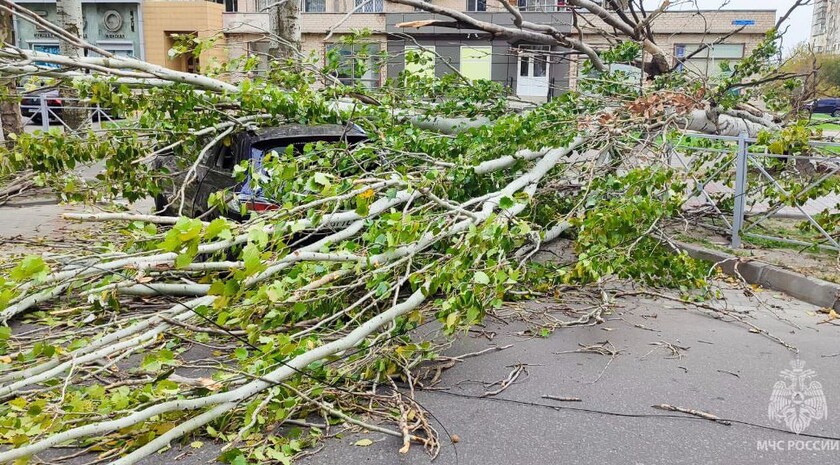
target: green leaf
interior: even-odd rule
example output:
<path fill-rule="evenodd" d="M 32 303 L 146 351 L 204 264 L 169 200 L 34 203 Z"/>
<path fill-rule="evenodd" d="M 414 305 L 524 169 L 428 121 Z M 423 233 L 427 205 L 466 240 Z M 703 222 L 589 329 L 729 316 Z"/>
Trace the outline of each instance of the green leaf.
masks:
<path fill-rule="evenodd" d="M 509 197 L 505 196 L 500 199 L 499 203 L 499 207 L 503 209 L 507 209 L 512 208 L 515 204 L 515 202 Z"/>
<path fill-rule="evenodd" d="M 361 439 L 355 442 L 354 445 L 357 446 L 361 447 L 365 447 L 369 446 L 373 444 L 373 441 L 370 439 L 364 438 L 366 439 Z"/>
<path fill-rule="evenodd" d="M 320 172 L 316 172 L 313 176 L 314 182 L 324 187 L 328 187 L 331 185 L 330 178 L 331 176 L 325 173 Z"/>
<path fill-rule="evenodd" d="M 40 256 L 30 255 L 23 258 L 19 264 L 11 271 L 9 276 L 14 280 L 18 282 L 32 278 L 32 279 L 39 280 L 44 278 L 49 270 L 46 264 Z"/>
<path fill-rule="evenodd" d="M 216 218 L 208 225 L 204 233 L 204 239 L 209 240 L 213 239 L 222 235 L 226 232 L 228 233 L 227 236 L 230 236 L 230 227 L 226 220 L 222 218 Z"/>
<path fill-rule="evenodd" d="M 486 285 L 490 283 L 490 279 L 488 275 L 481 271 L 479 271 L 474 274 L 473 280 L 475 283 L 480 284 Z"/>

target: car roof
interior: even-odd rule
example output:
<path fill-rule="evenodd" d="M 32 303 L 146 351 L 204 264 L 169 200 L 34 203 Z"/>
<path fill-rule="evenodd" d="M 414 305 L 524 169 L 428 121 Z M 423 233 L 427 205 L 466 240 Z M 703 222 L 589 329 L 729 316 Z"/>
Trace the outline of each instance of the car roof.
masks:
<path fill-rule="evenodd" d="M 290 124 L 276 127 L 261 128 L 249 133 L 247 137 L 252 144 L 256 143 L 273 141 L 277 140 L 285 142 L 313 142 L 321 140 L 339 140 L 345 138 L 351 142 L 359 142 L 367 139 L 365 132 L 360 128 L 354 124 L 343 125 L 337 124 L 310 125 L 294 124 Z"/>

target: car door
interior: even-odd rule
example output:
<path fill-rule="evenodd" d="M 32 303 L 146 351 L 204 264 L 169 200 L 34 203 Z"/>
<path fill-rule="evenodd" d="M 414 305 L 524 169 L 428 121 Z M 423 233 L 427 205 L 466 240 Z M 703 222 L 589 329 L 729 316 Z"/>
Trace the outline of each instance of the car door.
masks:
<path fill-rule="evenodd" d="M 814 113 L 831 113 L 833 110 L 834 99 L 818 99 L 816 103 Z"/>
<path fill-rule="evenodd" d="M 222 142 L 211 150 L 208 158 L 200 164 L 201 171 L 194 199 L 194 204 L 191 208 L 194 216 L 199 216 L 208 211 L 210 195 L 217 192 L 232 188 L 235 183 L 232 173 L 233 166 L 235 161 L 233 154 L 233 144 L 229 141 L 226 143 Z"/>

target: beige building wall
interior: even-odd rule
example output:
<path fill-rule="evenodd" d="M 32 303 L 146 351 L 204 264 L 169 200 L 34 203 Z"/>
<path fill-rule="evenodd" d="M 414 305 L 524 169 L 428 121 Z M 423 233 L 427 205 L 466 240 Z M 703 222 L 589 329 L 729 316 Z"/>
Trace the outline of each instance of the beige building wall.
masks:
<path fill-rule="evenodd" d="M 172 34 L 195 34 L 199 38 L 208 38 L 219 34 L 223 28 L 224 5 L 202 0 L 147 0 L 142 3 L 144 22 L 145 56 L 147 61 L 169 68 L 185 71 L 197 65 L 190 58 L 181 56 L 171 61 L 167 53 L 173 44 Z M 227 59 L 227 53 L 225 49 L 225 40 L 222 36 L 213 48 L 203 52 L 200 56 L 197 64 L 203 68 L 215 60 L 221 62 Z"/>
<path fill-rule="evenodd" d="M 676 44 L 702 44 L 717 41 L 741 27 L 732 22 L 751 19 L 755 24 L 743 26 L 743 30 L 725 39 L 720 43 L 729 44 L 744 44 L 744 56 L 749 55 L 764 38 L 767 31 L 775 26 L 776 14 L 775 10 L 751 10 L 747 11 L 731 10 L 714 10 L 716 11 L 684 12 L 666 12 L 652 22 L 653 38 L 669 57 L 672 63 L 676 64 L 674 57 Z M 600 19 L 592 15 L 585 15 L 585 19 L 578 22 L 582 25 L 591 22 L 592 26 L 581 26 L 584 41 L 598 49 L 609 46 L 608 42 L 596 30 L 602 27 L 608 28 Z M 570 69 L 570 88 L 575 89 L 579 72 L 579 59 L 572 58 Z"/>

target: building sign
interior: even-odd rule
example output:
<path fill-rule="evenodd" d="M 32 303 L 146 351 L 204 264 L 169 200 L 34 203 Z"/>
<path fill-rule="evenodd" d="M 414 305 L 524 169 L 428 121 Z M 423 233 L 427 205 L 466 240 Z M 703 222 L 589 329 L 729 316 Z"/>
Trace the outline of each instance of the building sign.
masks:
<path fill-rule="evenodd" d="M 755 20 L 749 19 L 737 19 L 730 22 L 734 26 L 750 26 L 755 25 Z"/>

